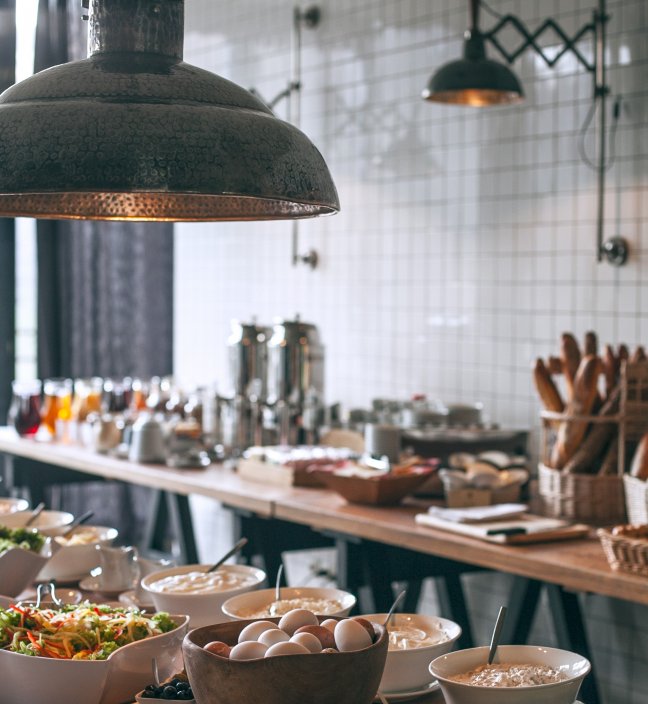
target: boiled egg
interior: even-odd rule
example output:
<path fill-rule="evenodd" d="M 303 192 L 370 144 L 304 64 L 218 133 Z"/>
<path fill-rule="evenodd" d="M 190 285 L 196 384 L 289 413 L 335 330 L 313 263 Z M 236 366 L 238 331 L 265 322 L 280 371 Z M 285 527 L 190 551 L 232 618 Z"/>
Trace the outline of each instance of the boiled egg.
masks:
<path fill-rule="evenodd" d="M 311 633 L 305 632 L 295 633 L 290 639 L 290 642 L 298 643 L 307 649 L 310 653 L 319 653 L 323 649 L 320 641 L 316 636 Z"/>
<path fill-rule="evenodd" d="M 292 636 L 298 628 L 307 625 L 318 625 L 319 623 L 317 617 L 310 611 L 306 609 L 293 609 L 285 614 L 280 620 L 278 625 L 280 629 L 285 631 L 290 636 Z"/>
<path fill-rule="evenodd" d="M 265 657 L 269 657 L 285 655 L 310 654 L 310 651 L 304 646 L 296 642 L 289 641 L 287 642 L 280 642 L 269 647 L 265 653 Z"/>
<path fill-rule="evenodd" d="M 269 648 L 277 643 L 290 641 L 290 637 L 284 631 L 277 628 L 269 629 L 263 632 L 258 638 L 258 642 L 262 643 Z"/>
<path fill-rule="evenodd" d="M 277 629 L 277 624 L 271 622 L 266 620 L 256 621 L 243 628 L 238 637 L 238 643 L 242 643 L 246 641 L 257 641 L 260 635 L 265 631 L 271 629 Z"/>
<path fill-rule="evenodd" d="M 367 631 L 359 622 L 352 619 L 345 619 L 337 623 L 334 633 L 335 641 L 337 647 L 341 652 L 354 651 L 362 649 L 371 646 L 372 640 Z"/>
<path fill-rule="evenodd" d="M 262 643 L 255 641 L 247 641 L 238 644 L 231 649 L 230 656 L 230 660 L 247 660 L 256 659 L 264 657 L 268 649 L 267 646 Z"/>

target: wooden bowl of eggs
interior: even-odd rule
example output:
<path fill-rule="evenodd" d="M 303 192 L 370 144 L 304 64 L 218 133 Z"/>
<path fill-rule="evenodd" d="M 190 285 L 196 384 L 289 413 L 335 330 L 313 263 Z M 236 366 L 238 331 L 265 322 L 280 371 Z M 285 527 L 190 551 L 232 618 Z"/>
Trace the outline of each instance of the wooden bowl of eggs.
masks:
<path fill-rule="evenodd" d="M 388 639 L 385 628 L 360 618 L 319 617 L 304 609 L 296 609 L 279 618 L 237 621 L 205 626 L 191 631 L 183 641 L 183 653 L 187 672 L 197 704 L 249 704 L 254 701 L 268 704 L 371 704 L 378 690 L 387 655 Z"/>

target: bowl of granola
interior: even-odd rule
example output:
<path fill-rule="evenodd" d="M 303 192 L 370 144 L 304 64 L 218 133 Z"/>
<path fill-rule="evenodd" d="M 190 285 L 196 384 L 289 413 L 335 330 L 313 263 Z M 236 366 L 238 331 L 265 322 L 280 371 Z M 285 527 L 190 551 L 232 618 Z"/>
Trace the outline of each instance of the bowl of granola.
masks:
<path fill-rule="evenodd" d="M 480 647 L 451 652 L 434 659 L 429 665 L 430 673 L 438 680 L 447 704 L 574 704 L 581 684 L 591 668 L 590 662 L 579 654 L 554 648 L 526 645 L 504 645 L 498 647 L 493 664 L 487 665 L 489 647 Z"/>

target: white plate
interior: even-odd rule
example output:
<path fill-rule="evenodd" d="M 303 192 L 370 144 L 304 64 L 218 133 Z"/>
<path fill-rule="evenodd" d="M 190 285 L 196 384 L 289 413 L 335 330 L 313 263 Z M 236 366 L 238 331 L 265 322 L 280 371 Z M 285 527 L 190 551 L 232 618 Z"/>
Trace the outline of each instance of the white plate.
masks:
<path fill-rule="evenodd" d="M 146 603 L 138 600 L 136 594 L 136 590 L 128 590 L 120 594 L 118 599 L 121 604 L 130 607 L 135 607 L 142 610 L 155 611 L 155 607 L 153 603 Z"/>
<path fill-rule="evenodd" d="M 90 592 L 95 592 L 107 596 L 116 596 L 127 590 L 127 586 L 116 589 L 107 589 L 103 586 L 100 578 L 89 576 L 80 581 L 79 584 L 80 589 Z"/>
<path fill-rule="evenodd" d="M 396 692 L 382 692 L 383 697 L 389 702 L 399 702 L 412 700 L 435 691 L 439 688 L 439 683 L 435 680 L 422 689 Z M 375 701 L 379 701 L 377 698 Z"/>

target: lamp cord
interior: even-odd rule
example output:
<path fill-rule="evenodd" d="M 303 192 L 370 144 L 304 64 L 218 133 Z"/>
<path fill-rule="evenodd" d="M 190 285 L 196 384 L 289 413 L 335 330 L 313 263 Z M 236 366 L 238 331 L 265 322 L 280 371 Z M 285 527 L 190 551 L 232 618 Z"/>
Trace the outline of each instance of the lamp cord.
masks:
<path fill-rule="evenodd" d="M 494 17 L 498 19 L 503 19 L 504 15 L 496 11 L 492 8 L 483 0 L 481 0 L 481 1 L 480 5 L 490 14 Z"/>
<path fill-rule="evenodd" d="M 578 144 L 578 149 L 579 155 L 583 163 L 593 170 L 598 171 L 601 166 L 593 159 L 588 155 L 585 142 L 588 133 L 593 121 L 597 108 L 599 108 L 599 101 L 595 98 L 592 102 L 581 127 L 579 131 Z M 608 150 L 609 156 L 602 168 L 607 171 L 611 168 L 615 161 L 616 157 L 616 142 L 617 128 L 621 112 L 622 103 L 623 101 L 622 96 L 617 95 L 614 100 L 612 112 L 612 122 L 608 136 Z"/>

